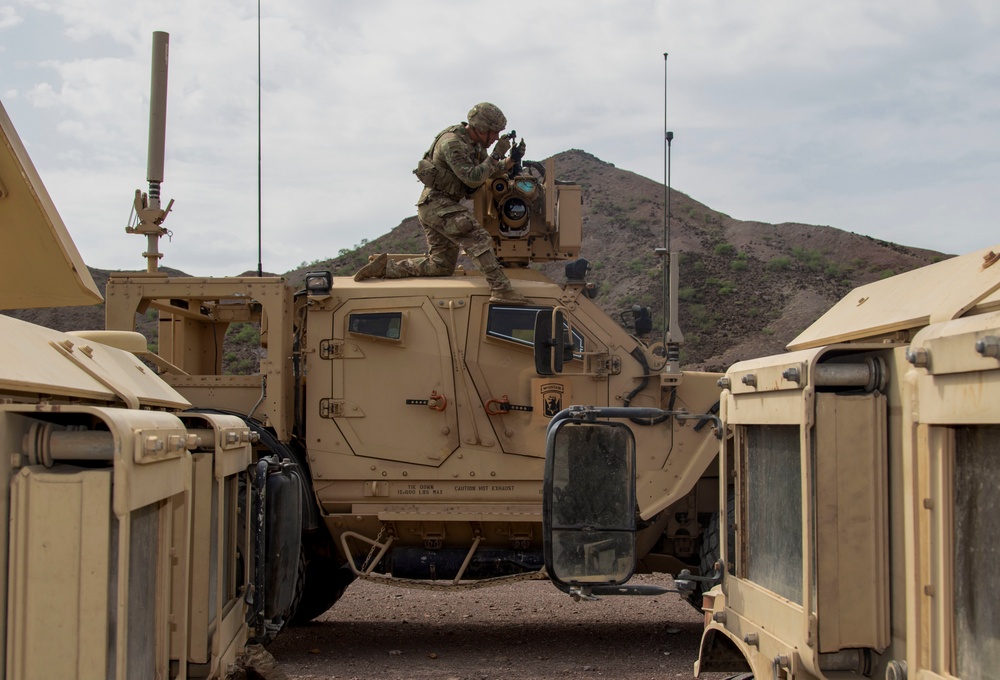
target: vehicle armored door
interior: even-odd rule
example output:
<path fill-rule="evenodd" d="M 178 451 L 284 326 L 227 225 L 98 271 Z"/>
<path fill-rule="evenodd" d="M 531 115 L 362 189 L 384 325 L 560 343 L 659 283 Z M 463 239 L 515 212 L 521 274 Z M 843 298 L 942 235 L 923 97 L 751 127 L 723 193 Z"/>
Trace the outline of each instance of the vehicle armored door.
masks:
<path fill-rule="evenodd" d="M 504 452 L 545 458 L 545 431 L 550 418 L 570 404 L 608 405 L 609 385 L 608 376 L 599 374 L 595 369 L 600 357 L 608 357 L 608 343 L 587 319 L 578 314 L 566 314 L 564 330 L 571 333 L 574 346 L 573 359 L 565 361 L 562 372 L 551 375 L 540 375 L 536 372 L 534 356 L 534 324 L 538 313 L 550 315 L 558 303 L 519 307 L 484 304 L 474 307 L 470 325 L 479 332 L 469 332 L 466 363 Z"/>
<path fill-rule="evenodd" d="M 333 320 L 333 337 L 326 348 L 321 344 L 320 354 L 327 354 L 332 363 L 330 397 L 326 406 L 320 404 L 321 416 L 333 419 L 355 456 L 438 466 L 457 448 L 458 434 L 450 344 L 446 327 L 426 297 L 394 298 L 390 307 L 385 300 L 357 300 L 348 302 L 335 312 Z"/>

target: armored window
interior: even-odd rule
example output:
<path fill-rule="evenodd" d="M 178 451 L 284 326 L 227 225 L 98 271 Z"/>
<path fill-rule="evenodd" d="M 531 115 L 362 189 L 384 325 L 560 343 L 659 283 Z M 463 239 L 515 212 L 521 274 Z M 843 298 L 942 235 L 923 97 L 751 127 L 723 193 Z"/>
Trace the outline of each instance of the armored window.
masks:
<path fill-rule="evenodd" d="M 954 508 L 954 606 L 957 676 L 969 680 L 993 678 L 1000 663 L 1000 640 L 996 637 L 1000 626 L 1000 571 L 996 568 L 1000 558 L 1000 497 L 996 490 L 996 481 L 1000 476 L 1000 426 L 960 427 L 955 429 L 955 460 L 953 480 Z"/>
<path fill-rule="evenodd" d="M 394 340 L 400 340 L 401 334 L 402 312 L 382 312 L 378 313 L 350 313 L 348 330 L 352 333 Z"/>
<path fill-rule="evenodd" d="M 505 307 L 494 305 L 490 308 L 487 330 L 487 335 L 491 337 L 514 342 L 532 348 L 534 344 L 534 328 L 536 316 L 539 311 L 552 309 L 547 307 Z M 579 358 L 579 353 L 584 351 L 586 346 L 584 338 L 575 328 L 572 333 L 575 354 L 573 358 Z M 568 324 L 563 327 L 568 329 Z"/>
<path fill-rule="evenodd" d="M 746 517 L 743 545 L 746 552 L 746 575 L 749 580 L 781 596 L 798 603 L 802 604 L 802 577 L 803 561 L 800 439 L 798 427 L 790 425 L 749 426 L 744 430 L 745 470 L 743 488 Z"/>
<path fill-rule="evenodd" d="M 158 538 L 161 533 L 160 521 L 166 502 L 160 501 L 141 507 L 128 515 L 129 529 L 128 566 L 126 574 L 116 574 L 111 577 L 126 578 L 128 585 L 126 593 L 129 616 L 127 629 L 118 633 L 126 638 L 128 677 L 155 677 L 157 666 L 157 640 L 159 607 L 151 605 L 157 586 L 163 540 Z M 114 621 L 118 614 L 110 610 L 111 604 L 109 600 L 109 618 Z"/>

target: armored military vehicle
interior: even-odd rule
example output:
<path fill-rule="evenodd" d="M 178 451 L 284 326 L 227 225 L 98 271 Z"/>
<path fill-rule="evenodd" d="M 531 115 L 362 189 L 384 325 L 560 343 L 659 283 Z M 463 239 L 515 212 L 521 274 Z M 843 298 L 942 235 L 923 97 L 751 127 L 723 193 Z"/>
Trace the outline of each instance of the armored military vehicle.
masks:
<path fill-rule="evenodd" d="M 718 546 L 719 559 L 703 596 L 705 628 L 695 672 L 734 672 L 733 678 L 805 679 L 867 677 L 901 680 L 993 677 L 1000 664 L 1000 579 L 997 575 L 1000 539 L 997 519 L 1000 467 L 1000 249 L 998 245 L 855 289 L 787 346 L 790 353 L 736 363 L 722 379 L 721 422 L 728 435 L 720 448 L 719 508 L 708 543 Z M 628 515 L 600 514 L 611 496 L 627 500 L 634 481 L 626 474 L 617 479 L 591 476 L 587 497 L 602 497 L 601 509 L 583 504 L 568 480 L 589 475 L 575 465 L 601 453 L 614 470 L 646 455 L 642 441 L 632 442 L 626 429 L 587 421 L 586 415 L 601 410 L 580 408 L 554 420 L 546 501 L 547 535 L 552 570 L 572 586 L 592 589 L 617 585 L 629 568 Z M 589 517 L 607 517 L 599 534 L 581 527 Z M 575 552 L 559 551 L 566 534 L 583 547 Z M 584 556 L 600 553 L 604 545 L 604 561 L 585 561 Z"/>
<path fill-rule="evenodd" d="M 735 471 L 732 520 L 735 550 L 722 553 L 732 572 L 704 598 L 707 624 L 698 669 L 741 669 L 755 677 L 811 678 L 863 676 L 900 680 L 920 678 L 986 679 L 1000 666 L 1000 583 L 994 567 L 1000 555 L 996 489 L 1000 479 L 1000 250 L 1000 244 L 856 289 L 791 343 L 789 354 L 739 363 L 730 368 L 723 382 L 723 416 L 734 437 L 734 447 L 722 455 L 724 468 Z"/>
<path fill-rule="evenodd" d="M 241 481 L 251 460 L 251 433 L 242 420 L 228 415 L 184 413 L 191 405 L 136 358 L 147 346 L 141 335 L 121 332 L 61 333 L 0 314 L 0 461 L 0 537 L 4 550 L 0 576 L 0 678 L 85 678 L 222 677 L 254 632 L 248 626 L 248 598 L 286 611 L 290 605 L 254 589 L 250 568 L 254 561 L 246 502 L 256 485 Z M 102 299 L 5 111 L 0 104 L 0 270 L 0 309 L 94 304 Z M 261 572 L 276 551 L 256 562 Z M 265 484 L 275 472 L 265 469 Z"/>
<path fill-rule="evenodd" d="M 159 204 L 161 169 L 150 172 L 150 191 L 135 194 L 136 219 L 128 231 L 147 237 L 145 271 L 112 273 L 106 292 L 107 329 L 133 331 L 138 313 L 158 312 L 158 348 L 142 355 L 169 385 L 201 411 L 238 415 L 260 438 L 256 453 L 295 462 L 302 485 L 302 548 L 294 618 L 307 621 L 330 607 L 352 580 L 358 577 L 421 587 L 466 588 L 524 578 L 543 578 L 541 519 L 546 426 L 565 403 L 582 402 L 627 408 L 668 406 L 674 411 L 704 413 L 718 401 L 717 374 L 682 373 L 673 354 L 620 326 L 590 300 L 585 261 L 578 259 L 583 225 L 580 185 L 557 180 L 554 166 L 519 159 L 510 174 L 494 178 L 473 197 L 475 214 L 494 238 L 495 251 L 517 290 L 532 301 L 527 307 L 492 304 L 485 277 L 466 269 L 447 277 L 355 281 L 323 271 L 309 272 L 300 291 L 282 277 L 176 277 L 160 270 L 158 241 L 170 209 Z M 668 416 L 636 423 L 647 454 L 639 462 L 640 568 L 651 571 L 699 570 L 700 538 L 717 502 L 713 429 Z M 234 323 L 254 324 L 260 330 L 260 371 L 251 375 L 223 375 L 226 330 Z M 564 282 L 551 281 L 530 264 L 571 259 Z"/>

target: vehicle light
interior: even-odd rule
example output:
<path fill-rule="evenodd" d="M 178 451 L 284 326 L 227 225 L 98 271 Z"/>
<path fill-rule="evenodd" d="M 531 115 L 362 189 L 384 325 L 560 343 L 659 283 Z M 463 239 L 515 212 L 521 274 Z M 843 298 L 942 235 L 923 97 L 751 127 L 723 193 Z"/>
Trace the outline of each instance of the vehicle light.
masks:
<path fill-rule="evenodd" d="M 305 287 L 310 295 L 328 295 L 332 287 L 332 274 L 328 271 L 319 271 L 317 272 L 307 272 L 305 279 Z"/>

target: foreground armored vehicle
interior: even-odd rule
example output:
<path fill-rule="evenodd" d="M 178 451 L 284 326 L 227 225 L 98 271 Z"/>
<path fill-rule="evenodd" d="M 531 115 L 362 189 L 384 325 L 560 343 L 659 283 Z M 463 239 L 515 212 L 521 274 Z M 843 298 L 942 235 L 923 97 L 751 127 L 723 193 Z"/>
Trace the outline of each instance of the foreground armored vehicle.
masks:
<path fill-rule="evenodd" d="M 966 680 L 993 677 L 1000 664 L 1000 585 L 995 566 L 1000 556 L 996 490 L 1000 471 L 1000 244 L 856 289 L 790 344 L 791 353 L 733 365 L 724 378 L 723 416 L 734 437 L 734 447 L 723 454 L 725 467 L 735 471 L 734 495 L 728 499 L 735 549 L 723 556 L 731 574 L 705 597 L 706 625 L 699 669 L 736 669 L 741 660 L 754 677 L 808 678 L 866 676 L 896 680 L 951 677 Z"/>
<path fill-rule="evenodd" d="M 245 504 L 255 486 L 244 478 L 251 461 L 251 433 L 242 420 L 227 415 L 183 413 L 191 404 L 141 363 L 132 352 L 145 350 L 145 340 L 136 333 L 61 333 L 0 314 L 0 461 L 0 538 L 5 551 L 0 570 L 0 678 L 88 678 L 221 677 L 237 658 L 252 632 L 252 564 L 263 568 L 268 557 L 255 563 Z M 0 250 L 2 261 L 1 309 L 92 304 L 102 299 L 4 110 L 0 104 Z M 289 605 L 256 591 L 258 602 L 286 609 Z M 269 538 L 255 530 L 252 537 Z"/>
<path fill-rule="evenodd" d="M 150 191 L 135 195 L 136 221 L 128 231 L 147 237 L 146 271 L 112 273 L 106 292 L 107 329 L 132 332 L 138 314 L 159 313 L 158 347 L 142 355 L 167 383 L 199 410 L 238 415 L 261 439 L 255 452 L 295 463 L 301 485 L 302 552 L 297 579 L 275 571 L 274 579 L 295 584 L 295 619 L 308 620 L 328 609 L 355 577 L 428 587 L 472 587 L 522 578 L 542 578 L 541 508 L 546 426 L 563 405 L 576 401 L 625 407 L 670 405 L 678 411 L 706 412 L 718 401 L 717 374 L 682 374 L 675 360 L 622 328 L 590 300 L 585 260 L 568 265 L 566 282 L 556 283 L 527 265 L 578 257 L 582 230 L 580 186 L 556 180 L 554 166 L 520 160 L 508 176 L 495 178 L 473 197 L 477 216 L 494 238 L 496 251 L 516 289 L 532 300 L 529 306 L 492 305 L 486 280 L 476 271 L 458 271 L 454 276 L 357 282 L 322 271 L 308 273 L 300 291 L 282 277 L 174 277 L 160 271 L 158 244 L 169 209 L 158 202 L 162 162 L 150 172 Z M 710 429 L 668 417 L 638 425 L 650 452 L 637 467 L 643 481 L 638 502 L 645 523 L 639 537 L 641 568 L 650 571 L 698 570 L 700 538 L 718 498 L 714 464 L 718 449 Z M 223 375 L 226 330 L 236 322 L 260 328 L 260 371 L 252 375 Z"/>
<path fill-rule="evenodd" d="M 729 671 L 736 678 L 796 679 L 870 677 L 890 680 L 994 677 L 1000 664 L 1000 583 L 995 566 L 1000 556 L 996 490 L 1000 476 L 1000 251 L 999 245 L 857 288 L 788 345 L 791 353 L 736 363 L 722 381 L 721 421 L 729 435 L 720 449 L 719 528 L 712 532 L 720 554 L 713 587 L 704 594 L 705 628 L 696 672 Z M 549 544 L 559 545 L 560 533 L 578 532 L 587 547 L 630 534 L 625 521 L 607 522 L 602 537 L 570 525 L 595 513 L 572 505 L 574 498 L 548 491 Z M 566 426 L 601 430 L 589 440 L 602 442 L 619 468 L 644 447 L 605 425 L 586 422 L 581 413 Z M 619 581 L 623 570 L 614 560 L 585 564 L 572 560 L 554 568 L 593 588 Z M 587 473 L 574 467 L 594 447 L 578 446 L 570 456 L 557 441 L 552 448 L 548 488 L 565 489 L 568 476 Z M 590 493 L 627 498 L 631 479 L 592 484 Z M 620 548 L 614 555 L 624 560 L 629 552 Z"/>

